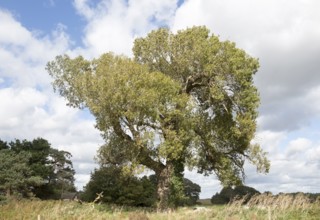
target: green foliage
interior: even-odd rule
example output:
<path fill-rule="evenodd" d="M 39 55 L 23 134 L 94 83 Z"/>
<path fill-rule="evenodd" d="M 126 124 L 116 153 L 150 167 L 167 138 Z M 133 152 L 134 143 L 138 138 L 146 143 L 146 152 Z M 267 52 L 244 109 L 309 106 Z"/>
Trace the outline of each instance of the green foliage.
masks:
<path fill-rule="evenodd" d="M 74 180 L 75 170 L 74 172 L 73 165 L 71 159 L 69 159 L 73 156 L 68 152 L 63 150 L 51 149 L 49 155 L 48 165 L 51 167 L 52 171 L 49 176 L 48 179 L 48 186 L 53 188 L 55 192 L 55 194 L 59 196 L 60 199 L 61 194 L 65 192 L 73 192 L 75 191 Z"/>
<path fill-rule="evenodd" d="M 187 199 L 186 195 L 185 197 L 184 189 L 183 178 L 179 176 L 172 176 L 171 178 L 170 185 L 170 189 L 169 202 L 170 206 L 175 207 L 177 207 L 185 204 Z"/>
<path fill-rule="evenodd" d="M 144 176 L 141 178 L 136 177 L 131 174 L 127 174 L 123 172 L 123 167 L 112 165 L 107 166 L 98 168 L 100 169 L 95 169 L 91 176 L 90 180 L 83 190 L 85 191 L 81 194 L 81 198 L 85 201 L 92 202 L 97 196 L 97 194 L 103 192 L 102 202 L 112 204 L 135 206 L 141 206 L 148 207 L 156 205 L 157 198 L 156 194 L 157 184 L 158 181 L 156 175 Z M 172 206 L 191 205 L 195 205 L 199 197 L 201 190 L 200 186 L 185 178 L 184 177 L 182 182 L 178 177 L 170 181 L 176 181 L 170 186 L 172 187 L 170 197 L 170 202 Z"/>
<path fill-rule="evenodd" d="M 171 190 L 179 186 L 167 186 L 173 183 L 170 179 L 175 178 L 177 168 L 191 167 L 206 175 L 214 173 L 224 185 L 236 185 L 242 182 L 244 174 L 243 166 L 246 159 L 255 164 L 260 172 L 268 172 L 270 164 L 260 146 L 251 144 L 256 128 L 257 108 L 259 104 L 259 94 L 253 83 L 253 75 L 257 72 L 259 65 L 258 60 L 251 57 L 233 43 L 228 41 L 221 42 L 218 37 L 210 34 L 206 27 L 195 27 L 173 33 L 163 28 L 150 32 L 147 37 L 136 39 L 133 47 L 134 59 L 107 53 L 96 59 L 89 61 L 81 57 L 71 58 L 67 55 L 59 56 L 47 64 L 47 70 L 52 77 L 54 90 L 67 99 L 70 106 L 89 109 L 96 119 L 96 127 L 101 131 L 106 143 L 101 147 L 97 158 L 101 164 L 128 165 L 135 167 L 142 165 L 154 171 L 159 181 L 158 190 L 159 199 L 166 206 Z"/>
<path fill-rule="evenodd" d="M 186 205 L 195 205 L 199 199 L 199 195 L 201 191 L 201 187 L 198 184 L 194 183 L 190 180 L 186 178 L 183 179 L 184 186 L 184 190 L 185 196 L 187 199 L 185 202 Z"/>
<path fill-rule="evenodd" d="M 183 178 L 183 176 L 177 176 L 177 175 L 171 179 L 171 189 L 169 201 L 173 207 L 182 206 L 187 206 L 196 205 L 198 200 L 199 200 L 199 196 L 201 192 L 201 187 L 197 184 L 186 178 Z M 152 175 L 148 178 L 155 187 L 156 188 L 158 181 L 156 175 Z"/>
<path fill-rule="evenodd" d="M 9 149 L 9 147 L 7 143 L 8 142 L 5 142 L 0 139 L 0 150 Z"/>
<path fill-rule="evenodd" d="M 85 201 L 92 201 L 96 198 L 97 194 L 103 192 L 103 196 L 101 199 L 102 202 L 107 203 L 111 203 L 120 205 L 137 206 L 150 206 L 154 205 L 156 200 L 155 187 L 146 176 L 140 179 L 136 177 L 129 175 L 124 175 L 122 171 L 122 167 L 114 166 L 109 166 L 107 167 L 102 167 L 98 169 L 95 169 L 91 176 L 89 183 L 85 187 L 85 189 L 81 197 Z"/>
<path fill-rule="evenodd" d="M 75 190 L 74 183 L 74 176 L 75 172 L 72 167 L 72 163 L 70 159 L 71 155 L 70 153 L 51 148 L 50 144 L 46 139 L 38 138 L 31 141 L 23 140 L 17 140 L 7 143 L 0 140 L 0 157 L 4 159 L 0 159 L 0 187 L 7 192 L 7 195 L 14 193 L 20 194 L 23 196 L 28 196 L 33 195 L 43 199 L 54 198 L 59 199 L 62 192 Z"/>
<path fill-rule="evenodd" d="M 250 200 L 254 195 L 256 195 L 260 194 L 260 192 L 251 187 L 246 186 L 242 185 L 238 185 L 240 186 L 236 186 L 233 188 L 229 186 L 228 187 L 224 187 L 220 192 L 221 193 L 216 193 L 211 199 L 211 203 L 214 204 L 227 204 L 235 199 L 240 199 L 244 198 L 246 200 L 243 202 L 246 202 Z"/>
<path fill-rule="evenodd" d="M 17 193 L 21 194 L 26 195 L 31 192 L 31 186 L 41 185 L 42 179 L 38 176 L 33 176 L 32 171 L 28 165 L 29 159 L 30 161 L 31 156 L 30 154 L 20 153 L 15 153 L 7 149 L 0 151 L 0 189 L 5 191 L 8 198 L 9 197 Z"/>

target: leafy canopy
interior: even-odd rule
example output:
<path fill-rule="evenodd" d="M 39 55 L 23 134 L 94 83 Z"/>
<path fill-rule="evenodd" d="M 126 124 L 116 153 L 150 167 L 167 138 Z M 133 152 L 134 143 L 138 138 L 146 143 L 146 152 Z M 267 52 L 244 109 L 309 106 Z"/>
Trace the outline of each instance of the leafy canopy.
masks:
<path fill-rule="evenodd" d="M 164 28 L 150 32 L 147 37 L 135 39 L 133 50 L 134 54 L 133 59 L 108 53 L 90 61 L 81 57 L 71 58 L 67 55 L 57 56 L 55 60 L 47 63 L 47 70 L 54 80 L 53 85 L 55 90 L 67 99 L 70 106 L 89 109 L 96 119 L 96 126 L 101 132 L 106 142 L 100 149 L 98 157 L 101 164 L 117 164 L 134 166 L 141 165 L 148 167 L 157 173 L 172 163 L 176 167 L 187 166 L 197 169 L 199 173 L 210 174 L 214 172 L 225 185 L 236 184 L 240 183 L 244 176 L 243 164 L 246 159 L 256 165 L 259 171 L 268 173 L 269 163 L 265 154 L 258 145 L 251 144 L 256 128 L 257 109 L 259 102 L 258 92 L 253 83 L 253 76 L 259 68 L 258 60 L 251 57 L 242 50 L 237 48 L 234 43 L 227 41 L 221 42 L 218 37 L 210 34 L 208 29 L 204 27 L 195 27 L 173 33 Z"/>

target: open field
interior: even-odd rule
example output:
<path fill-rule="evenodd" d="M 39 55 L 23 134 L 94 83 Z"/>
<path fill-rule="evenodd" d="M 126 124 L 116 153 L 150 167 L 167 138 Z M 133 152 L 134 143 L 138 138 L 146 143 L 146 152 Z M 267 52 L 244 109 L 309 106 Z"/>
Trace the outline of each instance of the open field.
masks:
<path fill-rule="evenodd" d="M 245 205 L 242 205 L 240 201 L 227 205 L 222 206 L 214 205 L 209 205 L 194 207 L 182 207 L 172 212 L 158 213 L 154 210 L 146 208 L 132 208 L 107 205 L 101 205 L 90 203 L 85 203 L 81 204 L 73 201 L 48 201 L 30 200 L 12 201 L 4 203 L 0 205 L 0 219 L 6 220 L 15 219 L 58 219 L 117 219 L 140 220 L 154 219 L 159 220 L 173 219 L 184 220 L 227 219 L 231 220 L 244 219 L 260 220 L 261 219 L 313 219 L 315 220 L 320 218 L 320 203 L 310 203 L 303 196 L 294 198 L 289 196 L 277 197 L 276 198 L 268 196 L 263 197 L 259 196 Z"/>

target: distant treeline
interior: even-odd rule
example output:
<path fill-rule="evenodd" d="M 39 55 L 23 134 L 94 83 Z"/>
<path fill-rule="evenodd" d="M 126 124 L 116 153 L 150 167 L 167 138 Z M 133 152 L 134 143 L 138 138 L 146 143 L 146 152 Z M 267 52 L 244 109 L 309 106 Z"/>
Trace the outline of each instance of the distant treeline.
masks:
<path fill-rule="evenodd" d="M 9 198 L 30 198 L 35 197 L 41 199 L 72 199 L 75 195 L 84 201 L 92 202 L 96 199 L 97 195 L 102 192 L 103 197 L 100 198 L 99 202 L 122 205 L 133 206 L 144 206 L 146 207 L 155 206 L 157 202 L 157 186 L 158 182 L 155 175 L 139 177 L 129 174 L 125 174 L 123 166 L 111 165 L 104 165 L 92 172 L 90 180 L 81 192 L 77 192 L 74 184 L 74 180 L 75 171 L 71 159 L 72 155 L 68 152 L 52 148 L 50 143 L 46 140 L 42 138 L 38 138 L 31 141 L 25 140 L 15 140 L 10 142 L 6 142 L 0 139 L 0 201 Z M 191 205 L 196 204 L 201 190 L 200 186 L 187 179 L 182 177 L 182 184 L 176 184 L 174 190 L 177 192 L 170 202 L 177 206 L 182 205 Z"/>
<path fill-rule="evenodd" d="M 84 188 L 84 192 L 82 192 L 80 198 L 85 201 L 93 201 L 99 193 L 103 192 L 103 196 L 99 200 L 104 203 L 110 203 L 120 205 L 149 207 L 157 205 L 157 179 L 155 175 L 148 176 L 144 176 L 140 178 L 123 172 L 123 167 L 114 165 L 109 165 L 107 166 L 103 166 L 98 169 L 95 169 L 91 176 L 90 180 Z M 194 205 L 198 201 L 201 190 L 199 185 L 194 183 L 188 179 L 183 178 L 182 192 L 179 197 L 170 198 L 172 203 L 176 206 L 187 205 Z"/>
<path fill-rule="evenodd" d="M 227 204 L 232 201 L 236 199 L 245 199 L 244 203 L 245 202 L 249 201 L 253 196 L 263 194 L 276 197 L 281 195 L 281 196 L 285 195 L 292 196 L 293 198 L 299 195 L 303 195 L 308 198 L 311 203 L 316 202 L 318 199 L 320 202 L 320 193 L 304 193 L 300 192 L 292 193 L 280 193 L 276 195 L 272 195 L 272 193 L 268 191 L 263 193 L 261 193 L 257 190 L 251 187 L 243 185 L 238 185 L 240 186 L 230 187 L 225 187 L 218 193 L 212 196 L 211 201 L 212 204 Z"/>
<path fill-rule="evenodd" d="M 31 141 L 17 139 L 8 143 L 4 141 L 0 140 L 0 192 L 1 196 L 0 200 L 9 197 L 37 197 L 41 199 L 60 199 L 62 194 L 66 192 L 76 191 L 74 184 L 74 176 L 75 172 L 70 158 L 72 156 L 69 152 L 52 148 L 50 143 L 46 140 L 42 138 L 38 138 Z"/>

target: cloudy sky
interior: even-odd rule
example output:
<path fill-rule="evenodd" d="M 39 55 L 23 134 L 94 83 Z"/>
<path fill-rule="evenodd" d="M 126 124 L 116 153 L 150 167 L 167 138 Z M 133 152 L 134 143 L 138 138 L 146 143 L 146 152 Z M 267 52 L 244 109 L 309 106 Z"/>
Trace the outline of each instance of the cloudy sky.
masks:
<path fill-rule="evenodd" d="M 247 178 L 245 183 L 261 191 L 282 192 L 320 192 L 320 12 L 320 0 L 297 0 L 293 1 L 277 0 L 184 0 L 74 0 L 70 1 L 60 0 L 35 0 L 31 1 L 11 0 L 0 0 L 0 139 L 7 141 L 42 137 L 48 140 L 54 147 L 72 152 L 74 166 L 76 170 L 76 183 L 79 189 L 89 180 L 89 174 L 95 166 L 93 158 L 98 147 L 102 142 L 98 131 L 94 129 L 94 120 L 87 112 L 65 107 L 65 101 L 52 91 L 51 79 L 45 69 L 45 64 L 59 54 L 82 55 L 88 58 L 96 57 L 105 52 L 110 51 L 131 56 L 133 41 L 136 37 L 145 36 L 149 31 L 165 25 L 174 31 L 195 25 L 206 25 L 215 35 L 219 35 L 221 40 L 230 40 L 253 56 L 259 58 L 261 67 L 255 78 L 255 82 L 261 94 L 261 105 L 259 109 L 258 128 L 255 140 L 268 152 L 271 163 L 271 169 L 268 175 L 257 174 L 254 167 L 246 165 Z M 214 177 L 203 177 L 192 172 L 186 171 L 187 177 L 202 186 L 201 198 L 209 198 L 222 188 Z"/>

